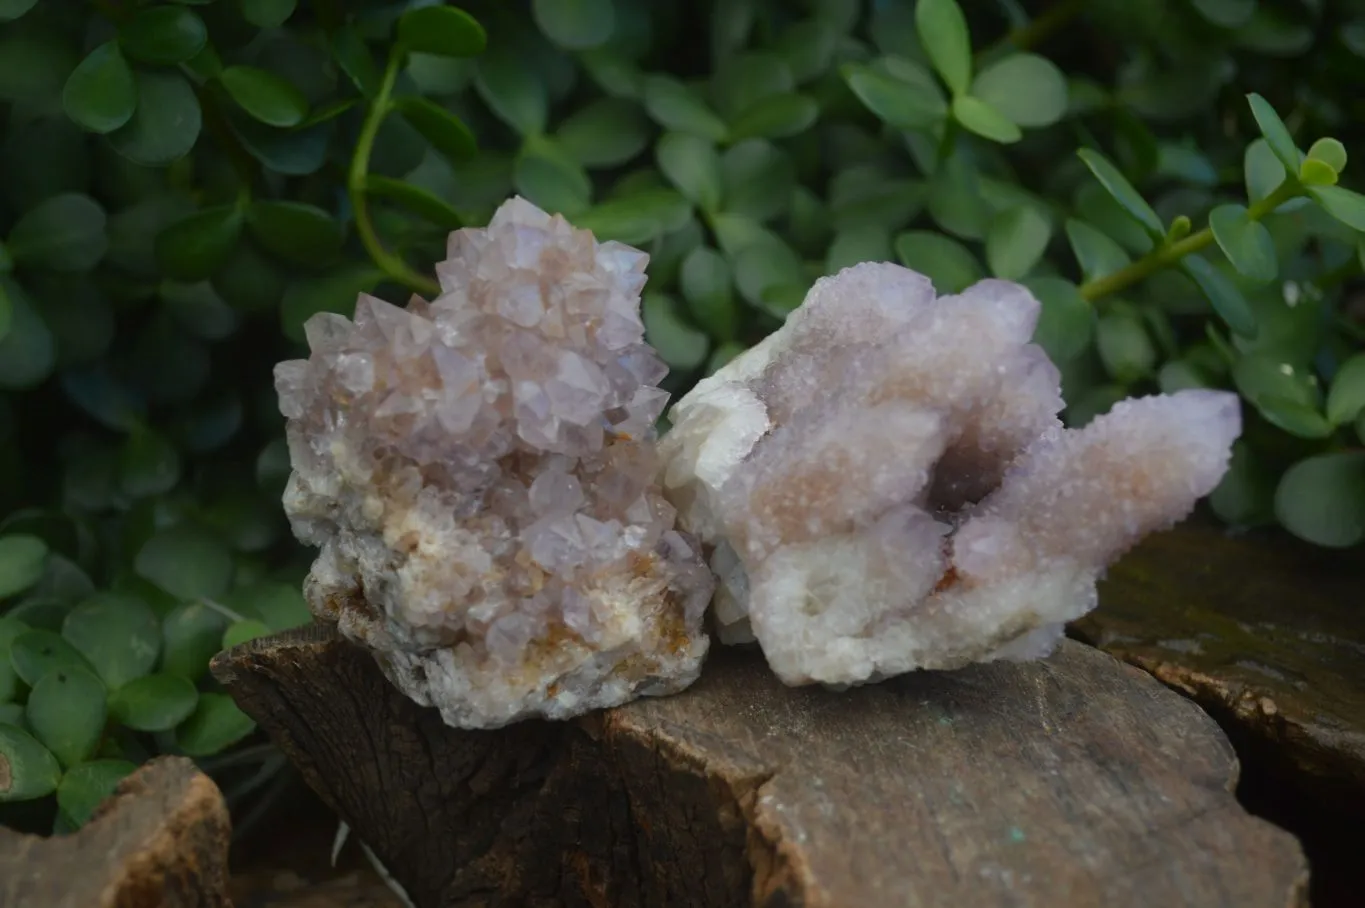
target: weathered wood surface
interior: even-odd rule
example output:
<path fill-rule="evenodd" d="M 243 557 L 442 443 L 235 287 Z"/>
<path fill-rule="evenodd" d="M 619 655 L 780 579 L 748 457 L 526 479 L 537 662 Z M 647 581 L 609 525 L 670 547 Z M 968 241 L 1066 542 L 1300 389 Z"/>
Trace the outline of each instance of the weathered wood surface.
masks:
<path fill-rule="evenodd" d="M 1329 797 L 1353 796 L 1365 802 L 1365 561 L 1298 545 L 1284 538 L 1271 541 L 1232 537 L 1219 529 L 1192 524 L 1152 537 L 1114 566 L 1101 586 L 1101 607 L 1074 625 L 1076 635 L 1145 670 L 1196 700 L 1207 710 L 1278 752 L 1306 779 L 1314 780 Z"/>
<path fill-rule="evenodd" d="M 419 906 L 589 906 L 724 906 L 877 908 L 881 906 L 1199 906 L 1282 907 L 1303 904 L 1307 870 L 1294 838 L 1242 811 L 1231 792 L 1238 766 L 1228 741 L 1204 712 L 1135 669 L 1069 640 L 1051 660 L 1024 665 L 990 665 L 947 674 L 919 674 L 844 693 L 782 687 L 755 651 L 715 653 L 698 683 L 679 696 L 638 702 L 568 723 L 526 722 L 492 733 L 454 730 L 392 689 L 367 655 L 322 626 L 246 644 L 217 657 L 213 672 L 294 760 L 314 788 L 374 850 Z"/>
<path fill-rule="evenodd" d="M 122 782 L 114 794 L 104 802 L 86 826 L 72 835 L 48 838 L 22 834 L 0 827 L 0 908 L 231 908 L 226 889 L 230 827 L 229 814 L 217 786 L 188 759 L 166 756 L 150 762 Z"/>
<path fill-rule="evenodd" d="M 1246 783 L 1239 793 L 1246 805 L 1299 834 L 1312 865 L 1314 906 L 1359 906 L 1364 900 L 1365 808 L 1365 560 L 1359 552 L 1330 552 L 1275 535 L 1232 537 L 1220 528 L 1191 523 L 1151 538 L 1113 567 L 1101 588 L 1100 607 L 1073 626 L 1072 633 L 1145 670 L 1198 703 L 1223 726 L 1243 758 Z"/>

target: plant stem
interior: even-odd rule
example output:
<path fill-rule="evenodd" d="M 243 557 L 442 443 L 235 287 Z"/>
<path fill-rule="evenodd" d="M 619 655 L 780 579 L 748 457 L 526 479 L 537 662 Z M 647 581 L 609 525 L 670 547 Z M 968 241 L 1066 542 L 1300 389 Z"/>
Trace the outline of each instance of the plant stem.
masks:
<path fill-rule="evenodd" d="M 402 258 L 385 248 L 378 235 L 371 220 L 366 193 L 366 181 L 371 152 L 382 122 L 392 107 L 391 97 L 401 62 L 401 55 L 396 49 L 389 56 L 379 88 L 370 104 L 361 128 L 347 178 L 347 189 L 358 234 L 364 247 L 376 264 L 390 278 L 416 292 L 430 296 L 440 295 L 440 288 L 437 282 L 412 270 Z"/>
<path fill-rule="evenodd" d="M 1123 290 L 1143 280 L 1158 271 L 1177 263 L 1186 256 L 1200 251 L 1213 243 L 1215 238 L 1211 228 L 1207 227 L 1175 243 L 1159 246 L 1143 257 L 1119 270 L 1082 284 L 1079 289 L 1082 297 L 1090 303 Z M 1268 196 L 1250 206 L 1246 216 L 1250 221 L 1258 221 L 1287 201 L 1301 195 L 1301 188 L 1295 180 L 1289 179 Z"/>

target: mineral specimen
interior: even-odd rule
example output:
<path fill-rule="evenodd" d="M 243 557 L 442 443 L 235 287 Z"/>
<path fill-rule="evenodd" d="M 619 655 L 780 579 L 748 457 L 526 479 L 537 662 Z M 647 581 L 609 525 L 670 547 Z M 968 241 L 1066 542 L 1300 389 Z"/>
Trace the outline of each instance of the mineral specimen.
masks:
<path fill-rule="evenodd" d="M 563 718 L 641 696 L 676 692 L 695 680 L 709 642 L 701 621 L 715 584 L 694 541 L 674 529 L 675 511 L 659 492 L 654 424 L 668 397 L 656 385 L 667 370 L 646 344 L 638 306 L 647 255 L 619 243 L 603 242 L 519 198 L 502 205 L 486 229 L 464 229 L 450 235 L 448 260 L 436 266 L 442 293 L 431 303 L 415 297 L 405 309 L 362 295 L 353 320 L 329 312 L 313 316 L 305 326 L 311 356 L 275 367 L 293 469 L 283 502 L 297 538 L 320 549 L 305 587 L 312 610 L 373 650 L 388 677 L 415 702 L 438 707 L 448 725 L 493 728 L 529 716 Z"/>
<path fill-rule="evenodd" d="M 895 265 L 869 262 L 820 280 L 781 329 L 698 385 L 670 412 L 673 427 L 662 443 L 665 491 L 679 508 L 679 525 L 701 537 L 719 581 L 714 610 L 723 641 L 757 640 L 774 671 L 788 684 L 849 685 L 923 668 L 951 668 L 978 661 L 1036 658 L 1051 652 L 1066 622 L 1094 608 L 1098 575 L 1140 537 L 1184 517 L 1222 478 L 1241 427 L 1237 396 L 1210 390 L 1126 400 L 1079 431 L 1061 427 L 1060 374 L 1043 350 L 1030 342 L 1041 307 L 1024 287 L 999 280 L 982 281 L 960 295 L 937 297 L 928 278 Z"/>

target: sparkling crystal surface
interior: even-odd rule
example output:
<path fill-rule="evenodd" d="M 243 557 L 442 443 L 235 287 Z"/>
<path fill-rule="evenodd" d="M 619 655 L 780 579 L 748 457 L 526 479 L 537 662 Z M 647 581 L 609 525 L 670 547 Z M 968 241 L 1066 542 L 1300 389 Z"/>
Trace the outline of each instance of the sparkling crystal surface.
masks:
<path fill-rule="evenodd" d="M 430 303 L 415 297 L 405 309 L 368 296 L 359 299 L 353 321 L 332 313 L 316 314 L 306 326 L 310 357 L 277 365 L 275 379 L 294 468 L 283 501 L 296 536 L 319 551 L 305 588 L 312 609 L 373 650 L 391 680 L 419 703 L 437 706 L 448 723 L 462 727 L 495 727 L 529 716 L 562 718 L 645 695 L 675 692 L 695 680 L 707 646 L 701 620 L 714 585 L 696 541 L 675 530 L 675 510 L 660 494 L 654 424 L 668 397 L 655 384 L 667 372 L 645 341 L 639 306 L 647 255 L 620 243 L 603 242 L 519 198 L 502 205 L 487 228 L 457 230 L 437 271 L 442 293 Z"/>
<path fill-rule="evenodd" d="M 698 534 L 718 582 L 712 610 L 723 642 L 759 641 L 772 668 L 789 684 L 854 685 L 921 668 L 948 669 L 978 661 L 1037 658 L 1052 651 L 1065 623 L 1094 608 L 1098 575 L 1143 536 L 1181 520 L 1222 478 L 1241 427 L 1239 402 L 1230 392 L 1192 391 L 1124 401 L 1079 431 L 1061 427 L 1060 374 L 1032 337 L 1041 306 L 1023 286 L 998 280 L 982 281 L 960 295 L 937 297 L 928 278 L 896 265 L 868 262 L 819 281 L 781 329 L 695 387 L 671 412 L 673 428 L 663 442 L 665 492 L 679 510 L 679 526 Z"/>

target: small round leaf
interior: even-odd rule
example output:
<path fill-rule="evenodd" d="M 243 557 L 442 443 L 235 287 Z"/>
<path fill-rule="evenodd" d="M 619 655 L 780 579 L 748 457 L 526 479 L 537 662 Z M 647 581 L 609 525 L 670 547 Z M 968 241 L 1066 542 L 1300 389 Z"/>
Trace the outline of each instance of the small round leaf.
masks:
<path fill-rule="evenodd" d="M 147 604 L 136 597 L 125 593 L 102 592 L 76 606 L 64 619 L 62 636 L 88 660 L 110 690 L 117 690 L 134 679 L 150 673 L 156 665 L 161 645 L 161 626 L 157 616 Z"/>
<path fill-rule="evenodd" d="M 240 0 L 240 6 L 244 20 L 261 29 L 277 28 L 286 22 L 296 9 L 297 0 Z"/>
<path fill-rule="evenodd" d="M 334 263 L 339 255 L 343 239 L 343 228 L 329 213 L 313 205 L 290 200 L 254 201 L 248 211 L 247 222 L 254 238 L 267 250 L 292 263 L 310 267 L 324 267 Z"/>
<path fill-rule="evenodd" d="M 1086 222 L 1070 218 L 1065 224 L 1065 231 L 1082 272 L 1086 280 L 1094 280 L 1115 272 L 1128 265 L 1131 261 L 1126 251 L 1108 236 Z"/>
<path fill-rule="evenodd" d="M 680 288 L 694 318 L 714 338 L 722 342 L 733 340 L 736 332 L 738 315 L 734 300 L 733 276 L 729 265 L 722 255 L 707 246 L 698 246 L 689 253 L 682 263 L 679 279 Z"/>
<path fill-rule="evenodd" d="M 55 791 L 62 777 L 62 769 L 56 757 L 32 735 L 14 725 L 0 724 L 0 802 L 28 801 L 44 797 Z"/>
<path fill-rule="evenodd" d="M 1342 142 L 1334 138 L 1326 137 L 1315 141 L 1309 150 L 1307 155 L 1308 159 L 1320 161 L 1330 167 L 1334 172 L 1339 173 L 1345 169 L 1348 158 L 1346 149 Z"/>
<path fill-rule="evenodd" d="M 1065 77 L 1055 65 L 1043 57 L 1029 53 L 1017 53 L 1005 57 L 990 65 L 977 76 L 972 85 L 971 94 L 999 112 L 1016 125 L 1025 128 L 1040 128 L 1052 125 L 1067 112 L 1068 92 Z"/>
<path fill-rule="evenodd" d="M 1041 258 L 1051 237 L 1051 223 L 1035 206 L 1023 205 L 1003 211 L 993 219 L 986 238 L 986 261 L 993 275 L 1004 280 L 1019 280 L 1028 274 Z"/>
<path fill-rule="evenodd" d="M 66 82 L 62 96 L 63 106 L 68 116 L 76 123 L 89 131 L 101 134 L 111 132 L 126 124 L 134 114 L 137 99 L 136 85 L 132 71 L 120 52 L 118 42 L 110 41 L 93 49 L 72 72 Z"/>
<path fill-rule="evenodd" d="M 56 792 L 58 806 L 62 814 L 75 828 L 79 828 L 87 822 L 102 802 L 114 793 L 121 781 L 137 769 L 137 765 L 126 760 L 112 759 L 99 759 L 85 762 L 73 767 L 63 776 Z"/>
<path fill-rule="evenodd" d="M 251 66 L 237 65 L 224 68 L 218 75 L 218 80 L 228 94 L 247 114 L 266 125 L 284 128 L 299 125 L 308 114 L 308 103 L 303 94 L 291 84 L 273 73 Z"/>
<path fill-rule="evenodd" d="M 726 125 L 691 89 L 676 80 L 663 76 L 650 76 L 645 83 L 645 106 L 651 118 L 666 130 L 693 135 L 716 142 L 723 141 L 728 133 Z"/>
<path fill-rule="evenodd" d="M 9 534 L 0 537 L 0 599 L 7 598 L 25 590 L 37 583 L 43 576 L 49 553 L 48 545 L 40 537 L 24 534 Z"/>
<path fill-rule="evenodd" d="M 1040 346 L 1055 363 L 1062 364 L 1070 361 L 1084 351 L 1091 341 L 1095 319 L 1094 310 L 1081 295 L 1076 285 L 1063 279 L 1054 277 L 1034 277 L 1023 282 L 1041 303 L 1041 312 L 1032 340 Z"/>
<path fill-rule="evenodd" d="M 27 724 L 34 734 L 58 759 L 66 767 L 71 767 L 83 761 L 93 754 L 103 734 L 107 714 L 105 685 L 91 672 L 81 668 L 67 667 L 50 670 L 39 679 L 30 692 L 26 707 Z"/>
<path fill-rule="evenodd" d="M 786 138 L 800 134 L 813 125 L 819 115 L 819 104 L 812 98 L 798 94 L 778 94 L 761 99 L 743 110 L 732 122 L 729 130 L 731 138 L 736 141 L 749 138 Z"/>
<path fill-rule="evenodd" d="M 1113 312 L 1100 318 L 1096 326 L 1096 347 L 1106 371 L 1117 383 L 1126 386 L 1149 376 L 1155 368 L 1158 354 L 1139 317 L 1123 312 Z"/>
<path fill-rule="evenodd" d="M 255 729 L 255 722 L 239 709 L 228 694 L 206 693 L 201 695 L 194 713 L 176 731 L 177 742 L 183 752 L 192 757 L 208 756 L 222 751 L 246 737 Z"/>
<path fill-rule="evenodd" d="M 158 65 L 172 65 L 190 60 L 206 46 L 208 38 L 207 28 L 199 15 L 181 5 L 165 5 L 143 8 L 119 29 L 119 42 L 130 57 L 143 62 Z"/>
<path fill-rule="evenodd" d="M 955 0 L 920 0 L 915 6 L 915 24 L 922 48 L 954 95 L 959 96 L 966 94 L 971 80 L 972 58 L 969 33 L 964 14 Z"/>
<path fill-rule="evenodd" d="M 1181 269 L 1194 280 L 1207 297 L 1217 313 L 1231 329 L 1243 337 L 1252 338 L 1256 336 L 1258 327 L 1254 313 L 1245 298 L 1233 283 L 1200 255 L 1188 255 L 1181 261 Z"/>
<path fill-rule="evenodd" d="M 438 5 L 410 9 L 400 18 L 397 32 L 399 42 L 408 50 L 445 56 L 470 57 L 483 53 L 487 42 L 485 30 L 475 19 L 463 10 L 450 6 Z"/>
<path fill-rule="evenodd" d="M 446 230 L 456 230 L 464 225 L 464 219 L 454 207 L 434 194 L 414 184 L 386 177 L 371 174 L 366 177 L 365 189 L 368 195 L 394 203 Z"/>
<path fill-rule="evenodd" d="M 174 71 L 156 70 L 138 70 L 135 75 L 137 90 L 137 106 L 131 121 L 109 135 L 109 141 L 118 153 L 134 163 L 148 167 L 164 166 L 180 158 L 194 147 L 202 126 L 202 113 L 194 91 L 184 77 Z"/>
<path fill-rule="evenodd" d="M 600 46 L 610 38 L 615 27 L 615 14 L 612 0 L 533 0 L 532 14 L 537 27 L 554 43 L 568 50 L 586 50 Z"/>
<path fill-rule="evenodd" d="M 959 293 L 982 278 L 983 272 L 977 260 L 966 247 L 951 238 L 930 231 L 909 231 L 898 236 L 895 242 L 895 252 L 902 264 L 929 277 L 939 294 Z"/>
<path fill-rule="evenodd" d="M 222 643 L 222 649 L 227 649 L 252 640 L 269 635 L 271 631 L 271 627 L 258 620 L 251 619 L 243 621 L 235 622 L 228 627 L 223 636 Z"/>
<path fill-rule="evenodd" d="M 1348 548 L 1365 540 L 1365 452 L 1351 451 L 1318 455 L 1297 463 L 1284 474 L 1275 494 L 1275 512 L 1282 525 L 1297 536 L 1318 545 L 1335 548 Z"/>
<path fill-rule="evenodd" d="M 92 669 L 88 661 L 69 643 L 58 634 L 49 630 L 35 629 L 26 631 L 13 638 L 10 643 L 10 660 L 16 673 L 26 684 L 33 686 L 47 673 L 55 671 L 88 671 Z"/>
<path fill-rule="evenodd" d="M 149 538 L 136 555 L 134 566 L 137 573 L 171 595 L 186 600 L 219 596 L 229 588 L 234 568 L 230 553 L 225 546 L 210 533 L 192 526 L 178 526 L 164 530 Z"/>
<path fill-rule="evenodd" d="M 406 120 L 439 152 L 451 161 L 456 162 L 467 160 L 478 152 L 474 135 L 459 117 L 431 101 L 417 96 L 405 96 L 396 102 L 398 109 Z"/>
<path fill-rule="evenodd" d="M 1319 202 L 1332 217 L 1356 231 L 1365 231 L 1365 196 L 1339 186 L 1316 186 L 1309 189 L 1310 195 Z"/>
<path fill-rule="evenodd" d="M 200 695 L 192 682 L 178 673 L 156 673 L 135 679 L 115 691 L 108 699 L 110 715 L 125 726 L 142 732 L 159 732 L 173 729 L 193 713 Z"/>
<path fill-rule="evenodd" d="M 1114 165 L 1105 157 L 1092 149 L 1087 148 L 1078 150 L 1078 155 L 1094 175 L 1104 189 L 1125 212 L 1135 220 L 1154 238 L 1160 237 L 1166 232 L 1162 222 L 1153 209 Z"/>
<path fill-rule="evenodd" d="M 478 59 L 475 84 L 479 95 L 497 117 L 523 136 L 543 134 L 548 117 L 549 98 L 544 84 L 533 67 L 526 66 L 522 59 L 507 53 L 491 53 Z M 450 7 L 427 7 L 426 9 L 453 9 Z"/>
<path fill-rule="evenodd" d="M 228 622 L 222 615 L 202 603 L 189 603 L 176 608 L 167 615 L 162 624 L 163 642 L 162 672 L 177 675 L 194 682 L 203 676 L 213 655 L 220 651 L 222 636 Z"/>
<path fill-rule="evenodd" d="M 706 335 L 686 322 L 673 298 L 663 294 L 653 293 L 645 295 L 642 306 L 642 314 L 648 342 L 655 348 L 661 359 L 673 369 L 688 371 L 696 368 L 704 362 L 709 351 L 709 343 Z"/>
<path fill-rule="evenodd" d="M 1356 419 L 1358 415 L 1365 412 L 1365 353 L 1358 353 L 1341 366 L 1332 380 L 1326 403 L 1326 414 L 1329 421 L 1335 426 L 1345 425 Z"/>
<path fill-rule="evenodd" d="M 1003 144 L 1010 144 L 1018 141 L 1023 137 L 1019 127 L 986 102 L 968 95 L 962 95 L 955 98 L 952 103 L 953 117 L 966 129 L 989 140 Z"/>
<path fill-rule="evenodd" d="M 1301 154 L 1295 145 L 1287 128 L 1271 104 L 1258 94 L 1252 93 L 1247 96 L 1254 117 L 1263 136 L 1273 152 L 1289 172 L 1297 172 L 1301 161 Z"/>
<path fill-rule="evenodd" d="M 650 128 L 638 105 L 623 99 L 607 97 L 587 105 L 568 117 L 558 128 L 556 139 L 563 151 L 584 167 L 604 168 L 621 166 L 635 157 L 647 146 L 650 136 Z"/>
<path fill-rule="evenodd" d="M 240 237 L 243 219 L 239 206 L 226 204 L 207 208 L 167 226 L 157 236 L 155 243 L 156 259 L 166 276 L 179 281 L 199 281 L 213 276 L 229 259 Z"/>
<path fill-rule="evenodd" d="M 885 72 L 854 64 L 846 64 L 840 72 L 855 96 L 878 118 L 895 128 L 906 129 L 927 127 L 942 120 L 947 112 L 947 106 L 935 85 L 903 80 Z"/>
<path fill-rule="evenodd" d="M 108 247 L 105 212 L 98 203 L 86 195 L 75 193 L 65 193 L 48 198 L 24 214 L 13 227 L 6 241 L 10 255 L 17 263 L 56 271 L 73 272 L 89 271 L 102 259 Z"/>
<path fill-rule="evenodd" d="M 1277 255 L 1273 240 L 1265 226 L 1261 222 L 1249 220 L 1245 206 L 1226 203 L 1214 209 L 1209 216 L 1210 227 L 1219 246 L 1237 271 L 1248 278 L 1256 281 L 1267 282 L 1274 279 L 1278 272 Z"/>
<path fill-rule="evenodd" d="M 670 131 L 660 138 L 655 149 L 656 160 L 665 177 L 690 201 L 707 211 L 714 211 L 720 206 L 722 191 L 719 155 L 711 141 L 697 135 Z"/>

